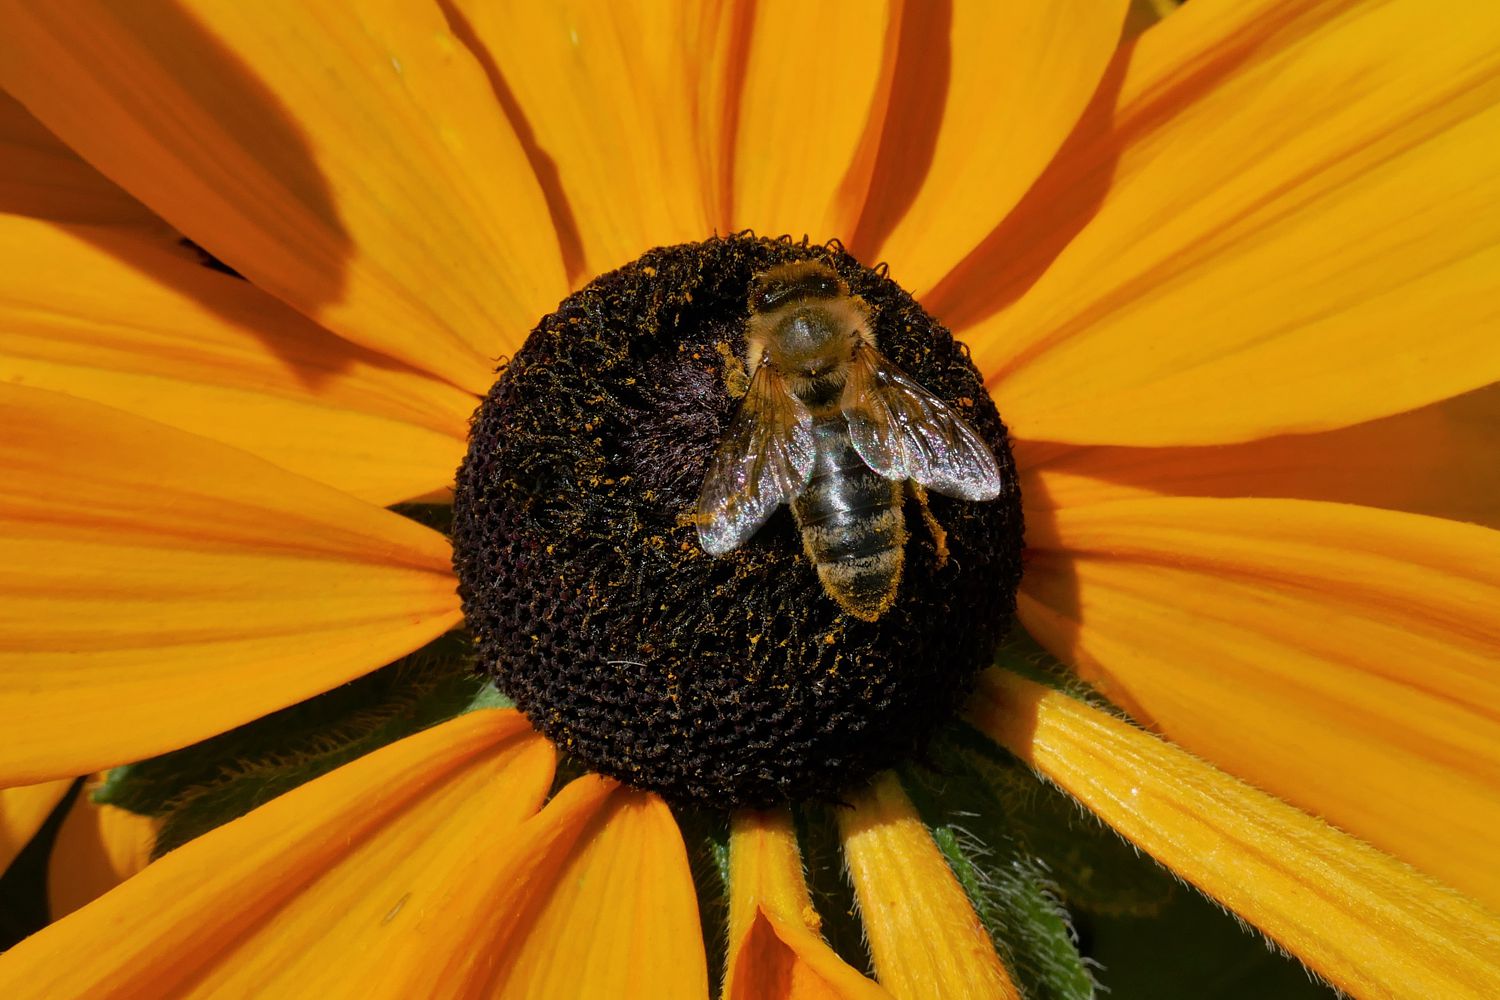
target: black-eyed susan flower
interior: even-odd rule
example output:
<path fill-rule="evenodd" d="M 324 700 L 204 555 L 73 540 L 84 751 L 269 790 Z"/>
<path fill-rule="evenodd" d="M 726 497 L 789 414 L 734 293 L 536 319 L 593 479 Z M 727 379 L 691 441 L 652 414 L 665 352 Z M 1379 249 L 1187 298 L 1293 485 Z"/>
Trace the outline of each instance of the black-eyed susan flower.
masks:
<path fill-rule="evenodd" d="M 5 157 L 0 160 L 0 623 L 0 851 L 21 843 L 75 777 L 150 759 L 179 776 L 175 806 L 220 778 L 181 748 L 234 731 L 271 759 L 292 726 L 245 729 L 400 659 L 374 750 L 317 725 L 283 756 L 310 765 L 291 789 L 228 823 L 179 826 L 172 852 L 0 958 L 6 996 L 706 996 L 722 976 L 726 997 L 986 997 L 1093 989 L 1077 954 L 1036 965 L 954 818 L 932 825 L 952 782 L 1024 760 L 1139 847 L 1357 996 L 1489 997 L 1500 977 L 1495 665 L 1500 644 L 1494 407 L 1500 366 L 1500 17 L 1482 4 L 1198 1 L 1122 46 L 1123 4 L 522 5 L 394 0 L 376 5 L 0 4 Z M 709 797 L 642 777 L 657 758 L 718 747 L 718 779 L 808 733 L 804 716 L 738 745 L 740 698 L 770 679 L 799 705 L 847 663 L 866 670 L 854 627 L 816 631 L 788 611 L 752 628 L 706 590 L 702 637 L 653 630 L 657 590 L 547 551 L 595 533 L 639 542 L 630 567 L 679 569 L 695 552 L 686 509 L 721 418 L 671 401 L 728 399 L 734 350 L 660 364 L 635 397 L 606 381 L 619 357 L 524 360 L 571 399 L 580 422 L 496 474 L 536 504 L 506 508 L 506 593 L 547 595 L 521 618 L 470 623 L 502 685 L 525 669 L 527 644 L 593 665 L 554 704 L 636 708 L 658 741 L 613 758 L 581 739 L 583 724 L 443 693 L 404 657 L 463 624 L 447 537 L 388 508 L 452 484 L 477 401 L 544 316 L 597 333 L 637 308 L 671 336 L 724 272 L 653 284 L 651 251 L 745 231 L 814 236 L 773 251 L 871 262 L 965 344 L 1011 436 L 1026 532 L 1017 622 L 1134 720 L 1099 707 L 1007 645 L 961 710 L 974 735 L 889 741 L 844 701 L 817 732 L 868 733 L 818 746 L 829 788 L 763 781 L 717 843 L 728 890 L 720 967 L 715 915 L 701 908 L 676 801 Z M 893 607 L 914 635 L 953 640 L 945 662 L 885 662 L 906 677 L 977 669 L 961 639 L 1001 632 L 997 617 L 917 615 L 929 594 Z M 840 797 L 826 812 L 849 876 L 849 904 L 834 908 L 806 857 L 821 834 L 763 788 Z M 689 671 L 713 654 L 722 716 L 675 712 Z M 675 459 L 579 476 L 578 447 L 620 460 L 629 427 L 635 454 Z M 831 659 L 800 679 L 733 667 L 782 662 L 815 641 Z M 593 279 L 638 261 L 629 302 L 589 299 Z M 739 595 L 812 570 L 790 557 L 765 574 L 746 555 Z M 870 777 L 860 747 L 895 747 L 928 763 Z M 953 574 L 1009 560 L 955 531 Z M 870 967 L 834 932 L 858 906 Z M 639 609 L 632 630 L 607 617 L 613 586 Z M 744 303 L 701 317 L 732 343 Z M 698 423 L 698 448 L 651 433 Z"/>

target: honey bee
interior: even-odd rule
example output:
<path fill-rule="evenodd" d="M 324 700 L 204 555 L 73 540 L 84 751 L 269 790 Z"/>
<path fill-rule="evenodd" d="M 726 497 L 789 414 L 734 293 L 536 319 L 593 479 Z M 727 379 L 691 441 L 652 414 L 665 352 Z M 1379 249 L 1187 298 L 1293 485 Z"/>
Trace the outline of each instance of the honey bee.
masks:
<path fill-rule="evenodd" d="M 757 274 L 751 285 L 745 365 L 751 376 L 747 391 L 708 468 L 698 502 L 696 522 L 700 544 L 710 555 L 724 555 L 746 542 L 782 503 L 789 503 L 825 592 L 850 615 L 875 622 L 893 604 L 902 576 L 907 533 L 902 509 L 908 487 L 919 500 L 942 559 L 947 557 L 943 533 L 926 508 L 926 489 L 972 501 L 992 500 L 1001 492 L 1001 472 L 992 450 L 952 408 L 924 388 L 878 351 L 870 309 L 827 264 L 798 261 Z"/>

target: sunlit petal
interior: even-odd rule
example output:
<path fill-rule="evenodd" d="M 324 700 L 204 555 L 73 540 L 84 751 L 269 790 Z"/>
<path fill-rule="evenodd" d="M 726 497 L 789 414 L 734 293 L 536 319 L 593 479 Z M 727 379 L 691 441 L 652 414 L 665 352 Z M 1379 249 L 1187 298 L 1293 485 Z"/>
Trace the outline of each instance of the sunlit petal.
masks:
<path fill-rule="evenodd" d="M 881 122 L 880 143 L 866 202 L 847 240 L 853 252 L 868 262 L 888 261 L 896 279 L 919 295 L 932 287 L 1006 216 L 1068 135 L 1096 88 L 1120 37 L 1127 0 L 1072 0 L 1044 3 L 996 3 L 991 0 L 961 0 L 952 4 L 909 2 L 903 5 L 894 76 Z"/>
<path fill-rule="evenodd" d="M 1417 410 L 1321 434 L 1285 435 L 1235 445 L 1149 448 L 1058 445 L 1023 441 L 1014 443 L 1025 503 L 1032 510 L 1073 507 L 1145 495 L 1260 496 L 1344 502 L 1469 521 L 1500 529 L 1500 461 L 1496 461 L 1496 442 L 1500 440 L 1500 383 Z"/>
<path fill-rule="evenodd" d="M 1110 113 L 1085 117 L 1095 128 L 1076 135 L 1015 214 L 924 303 L 963 333 L 1015 433 L 1034 440 L 1141 445 L 1208 444 L 1340 427 L 1423 406 L 1500 378 L 1500 298 L 1493 293 L 1500 255 L 1500 7 L 1490 4 L 1447 5 L 1437 17 L 1426 0 L 1353 5 L 1335 0 L 1196 0 L 1146 33 L 1122 57 L 1128 64 Z"/>
<path fill-rule="evenodd" d="M 114 228 L 56 226 L 24 218 L 0 216 L 0 380 L 59 391 L 100 402 L 242 448 L 295 472 L 383 505 L 404 500 L 447 484 L 462 455 L 473 395 L 329 334 L 252 285 L 198 265 L 190 256 Z"/>
<path fill-rule="evenodd" d="M 118 4 L 102 1 L 59 4 L 0 3 L 0 82 L 63 140 L 182 232 L 263 287 L 341 335 L 478 391 L 489 385 L 496 355 L 510 352 L 566 291 L 560 254 L 538 182 L 481 69 L 450 33 L 436 5 L 407 0 L 327 5 L 278 0 L 261 3 Z"/>
<path fill-rule="evenodd" d="M 374 670 L 442 633 L 461 620 L 446 540 L 436 532 L 224 445 L 102 405 L 43 390 L 0 384 L 0 468 L 0 659 L 0 718 L 7 720 L 0 748 L 0 785 L 95 771 L 189 744 Z"/>
<path fill-rule="evenodd" d="M 623 1000 L 699 1000 L 707 996 L 707 970 L 696 900 L 684 842 L 669 808 L 656 796 L 627 789 L 592 775 L 574 782 L 525 827 L 495 862 L 511 876 L 490 902 L 500 938 L 493 946 L 495 969 L 490 975 L 494 997 L 560 1000 L 608 997 Z"/>
<path fill-rule="evenodd" d="M 895 22 L 886 1 L 841 0 L 808 5 L 794 0 L 772 0 L 749 5 L 748 33 L 727 67 L 734 85 L 726 91 L 725 113 L 734 118 L 733 147 L 722 154 L 732 166 L 731 200 L 726 213 L 730 230 L 749 228 L 764 236 L 809 236 L 816 242 L 847 235 L 863 198 L 840 198 L 841 187 L 872 120 L 879 122 L 891 80 L 884 70 L 894 50 L 888 27 Z"/>
<path fill-rule="evenodd" d="M 997 956 L 986 929 L 894 775 L 886 773 L 867 790 L 851 797 L 853 808 L 839 810 L 839 822 L 847 862 L 880 983 L 900 1000 L 1019 1000 L 1019 992 Z"/>
<path fill-rule="evenodd" d="M 728 958 L 723 997 L 730 1000 L 889 1000 L 890 994 L 846 964 L 818 935 L 820 920 L 806 888 L 795 832 L 788 814 L 783 810 L 775 812 L 745 812 L 733 816 L 730 841 Z"/>
<path fill-rule="evenodd" d="M 559 189 L 582 244 L 581 277 L 618 268 L 651 247 L 702 239 L 711 231 L 705 173 L 712 165 L 697 145 L 695 109 L 710 96 L 705 82 L 718 68 L 713 61 L 718 36 L 733 19 L 727 5 L 658 3 L 647 0 L 576 0 L 566 3 L 494 3 L 483 0 L 457 0 L 456 5 L 475 33 L 547 162 L 555 167 Z"/>
<path fill-rule="evenodd" d="M 985 676 L 970 713 L 974 723 L 1063 788 L 1136 845 L 1259 928 L 1335 985 L 1358 997 L 1491 998 L 1500 979 L 1500 919 L 1392 858 L 1229 776 L 1176 747 L 1086 705 L 994 669 Z"/>
<path fill-rule="evenodd" d="M 538 808 L 551 780 L 554 752 L 513 712 L 477 712 L 378 750 L 177 849 L 99 900 L 37 934 L 0 958 L 0 993 L 10 998 L 89 998 L 231 996 L 407 997 L 428 994 L 461 932 L 446 922 L 449 906 L 462 913 L 482 875 L 494 871 L 493 846 Z"/>
<path fill-rule="evenodd" d="M 1493 905 L 1500 901 L 1500 677 L 1494 669 L 1500 654 L 1500 532 L 1456 522 L 1347 505 L 1288 500 L 1152 498 L 1057 511 L 1028 523 L 1028 544 L 1034 547 L 1020 593 L 1019 619 L 1044 646 L 1191 751 Z"/>

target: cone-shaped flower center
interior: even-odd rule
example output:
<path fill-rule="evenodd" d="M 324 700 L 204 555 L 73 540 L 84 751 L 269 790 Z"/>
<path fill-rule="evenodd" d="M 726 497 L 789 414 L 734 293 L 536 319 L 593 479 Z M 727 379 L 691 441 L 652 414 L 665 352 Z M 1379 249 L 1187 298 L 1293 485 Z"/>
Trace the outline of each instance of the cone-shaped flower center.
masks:
<path fill-rule="evenodd" d="M 1005 430 L 966 351 L 883 272 L 865 269 L 840 249 L 740 236 L 654 250 L 574 294 L 541 323 L 506 367 L 474 419 L 468 456 L 458 474 L 453 542 L 467 620 L 477 640 L 480 661 L 539 730 L 594 769 L 672 798 L 729 807 L 805 797 L 833 797 L 918 749 L 934 726 L 953 715 L 1008 625 L 1021 569 L 1022 511 Z M 919 490 L 852 429 L 882 405 L 863 397 L 885 391 L 887 365 L 937 402 L 958 428 L 906 427 L 941 437 L 971 432 L 993 458 L 991 499 L 964 500 L 962 484 Z M 847 324 L 847 345 L 830 366 L 791 342 L 809 323 Z M 768 314 L 791 305 L 786 345 L 760 343 Z M 713 498 L 711 467 L 726 461 L 736 487 Z M 879 601 L 838 593 L 848 586 L 889 589 Z M 914 420 L 896 411 L 884 418 L 889 430 Z M 867 345 L 866 370 L 843 379 Z M 833 320 L 813 314 L 824 305 L 846 310 Z"/>

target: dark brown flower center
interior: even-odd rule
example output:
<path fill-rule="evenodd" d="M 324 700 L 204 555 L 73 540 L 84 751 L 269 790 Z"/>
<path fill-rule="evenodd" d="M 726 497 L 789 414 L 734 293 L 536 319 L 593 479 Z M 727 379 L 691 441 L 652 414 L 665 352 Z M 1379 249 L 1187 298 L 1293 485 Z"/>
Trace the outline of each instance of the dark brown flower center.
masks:
<path fill-rule="evenodd" d="M 469 453 L 458 473 L 452 538 L 465 611 L 482 666 L 553 743 L 601 772 L 676 800 L 731 807 L 807 797 L 830 798 L 919 750 L 935 726 L 952 717 L 1009 625 L 1021 568 L 1022 511 L 1005 430 L 966 351 L 883 272 L 864 268 L 840 249 L 740 236 L 659 249 L 591 283 L 543 320 L 501 374 L 473 421 Z M 744 393 L 749 294 L 757 276 L 792 261 L 823 261 L 867 304 L 881 351 L 966 420 L 995 452 L 1005 484 L 999 498 L 979 503 L 931 495 L 930 514 L 947 534 L 945 561 L 909 488 L 895 509 L 909 530 L 896 600 L 873 621 L 860 620 L 830 598 L 807 554 L 798 524 L 784 505 L 747 542 L 718 558 L 703 551 L 694 515 L 705 475 Z"/>

